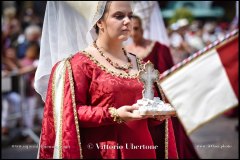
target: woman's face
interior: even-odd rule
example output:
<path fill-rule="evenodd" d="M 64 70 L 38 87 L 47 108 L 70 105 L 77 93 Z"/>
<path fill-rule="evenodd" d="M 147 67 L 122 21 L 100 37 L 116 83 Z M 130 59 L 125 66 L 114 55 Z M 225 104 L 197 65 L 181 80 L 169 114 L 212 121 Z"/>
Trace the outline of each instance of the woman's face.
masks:
<path fill-rule="evenodd" d="M 39 51 L 38 46 L 34 45 L 30 46 L 28 49 L 27 47 L 26 53 L 26 57 L 30 59 L 37 59 L 38 57 Z"/>
<path fill-rule="evenodd" d="M 142 40 L 143 36 L 143 30 L 139 21 L 139 20 L 134 18 L 133 20 L 132 18 L 132 29 L 131 36 L 134 42 L 135 40 L 135 42 L 138 41 Z"/>
<path fill-rule="evenodd" d="M 106 7 L 107 10 L 102 20 L 100 20 L 102 24 L 104 35 L 106 35 L 110 38 L 113 39 L 117 39 L 121 41 L 123 41 L 127 40 L 131 33 L 131 29 L 132 29 L 131 23 L 132 11 L 130 3 L 126 1 L 111 1 Z"/>
<path fill-rule="evenodd" d="M 8 48 L 7 50 L 6 48 L 6 53 L 5 54 L 6 58 L 12 59 L 16 59 L 17 58 L 16 54 L 16 50 L 13 48 Z"/>

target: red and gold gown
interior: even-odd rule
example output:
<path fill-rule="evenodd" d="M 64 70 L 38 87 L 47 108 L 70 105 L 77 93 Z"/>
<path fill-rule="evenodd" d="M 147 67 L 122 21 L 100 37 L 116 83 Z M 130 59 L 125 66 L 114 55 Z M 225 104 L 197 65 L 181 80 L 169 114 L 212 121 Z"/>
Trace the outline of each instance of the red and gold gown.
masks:
<path fill-rule="evenodd" d="M 119 124 L 114 122 L 108 111 L 108 107 L 113 107 L 118 108 L 124 105 L 133 105 L 137 100 L 142 98 L 143 84 L 138 80 L 137 75 L 131 76 L 124 75 L 111 72 L 106 67 L 102 66 L 89 54 L 85 52 L 83 53 L 79 52 L 72 57 L 63 61 L 59 62 L 53 67 L 49 82 L 44 111 L 38 156 L 40 158 L 108 158 L 122 158 L 120 159 L 132 158 L 136 159 L 141 158 L 148 159 L 152 158 L 156 159 L 158 155 L 163 156 L 157 158 L 178 158 L 176 148 L 174 132 L 172 126 L 171 119 L 162 122 L 151 119 L 137 120 Z M 161 124 L 169 124 L 164 126 L 157 136 L 152 137 L 151 133 L 148 126 L 155 126 Z M 155 96 L 158 96 L 158 92 L 155 87 Z M 138 65 L 141 66 L 139 60 Z"/>
<path fill-rule="evenodd" d="M 146 57 L 142 60 L 146 62 L 149 61 L 153 63 L 156 70 L 157 68 L 159 72 L 162 73 L 167 70 L 171 68 L 174 64 L 169 48 L 167 46 L 163 45 L 158 42 L 151 42 L 153 43 L 152 48 L 146 55 Z M 176 136 L 175 136 L 178 154 L 179 158 L 181 159 L 186 158 L 190 158 L 199 159 L 199 157 L 195 150 L 193 145 L 191 141 L 187 135 L 181 123 L 177 117 L 171 117 L 174 130 Z M 162 130 L 161 127 L 156 127 L 152 130 L 156 130 L 154 131 L 159 132 Z"/>

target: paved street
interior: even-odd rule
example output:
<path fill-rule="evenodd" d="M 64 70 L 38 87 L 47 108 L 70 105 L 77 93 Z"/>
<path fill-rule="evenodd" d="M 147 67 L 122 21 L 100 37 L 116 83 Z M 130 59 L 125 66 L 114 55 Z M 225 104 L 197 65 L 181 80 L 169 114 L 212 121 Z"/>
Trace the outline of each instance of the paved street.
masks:
<path fill-rule="evenodd" d="M 239 152 L 238 133 L 235 128 L 238 123 L 238 118 L 231 119 L 223 117 L 225 116 L 220 116 L 191 134 L 190 137 L 194 143 L 194 145 L 201 158 L 208 159 L 239 159 Z M 9 145 L 3 144 L 2 140 L 2 153 L 1 158 L 8 159 L 28 159 L 32 158 L 35 159 L 37 154 L 37 145 L 33 143 L 28 144 L 25 142 L 18 139 Z"/>
<path fill-rule="evenodd" d="M 194 146 L 202 159 L 238 159 L 239 157 L 239 140 L 238 132 L 236 129 L 236 127 L 238 123 L 238 119 L 236 118 L 233 119 L 227 118 L 223 116 L 219 116 L 219 117 L 213 120 L 209 123 L 200 128 L 195 132 L 193 132 L 190 136 L 190 137 L 194 143 Z"/>

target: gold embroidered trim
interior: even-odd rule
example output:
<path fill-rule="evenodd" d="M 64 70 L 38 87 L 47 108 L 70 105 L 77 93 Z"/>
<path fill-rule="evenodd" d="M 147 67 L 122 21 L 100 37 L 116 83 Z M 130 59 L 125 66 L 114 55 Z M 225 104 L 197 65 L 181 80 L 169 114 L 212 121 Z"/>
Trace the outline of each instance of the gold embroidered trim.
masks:
<path fill-rule="evenodd" d="M 72 71 L 71 65 L 69 59 L 65 60 L 67 61 L 67 65 L 69 76 L 70 85 L 71 91 L 72 101 L 73 105 L 74 117 L 76 128 L 77 135 L 78 141 L 80 152 L 80 159 L 83 159 L 81 144 L 80 135 L 80 131 L 79 127 L 77 114 L 76 107 L 75 99 L 74 88 L 74 84 L 73 80 Z"/>
<path fill-rule="evenodd" d="M 144 65 L 145 63 L 142 59 L 138 58 L 137 57 L 138 61 L 139 70 L 143 70 L 144 69 Z"/>
<path fill-rule="evenodd" d="M 56 68 L 53 74 L 52 85 L 52 101 L 53 107 L 52 105 L 53 113 L 54 125 L 54 129 L 56 133 L 57 125 L 56 118 L 56 114 L 55 109 L 54 109 L 56 105 L 55 100 L 54 96 L 55 98 L 55 86 L 56 72 Z"/>
<path fill-rule="evenodd" d="M 138 74 L 130 75 L 129 75 L 125 73 L 117 73 L 110 70 L 106 67 L 99 63 L 92 55 L 85 51 L 82 52 L 84 52 L 84 56 L 85 55 L 98 66 L 104 71 L 111 74 L 111 75 L 116 76 L 122 78 L 131 79 L 138 78 Z M 137 61 L 137 65 L 139 66 L 143 65 L 139 63 L 142 61 L 140 59 L 136 57 Z"/>
<path fill-rule="evenodd" d="M 168 159 L 168 119 L 166 119 L 165 122 L 165 159 Z"/>
<path fill-rule="evenodd" d="M 66 66 L 66 62 L 64 62 L 63 71 L 62 75 L 63 77 L 62 76 L 63 80 L 63 85 L 62 89 L 63 88 L 62 95 L 61 99 L 62 98 L 61 104 L 60 108 L 61 106 L 60 115 L 62 115 L 58 118 L 60 118 L 59 135 L 59 145 L 60 143 L 59 147 L 59 151 L 60 159 L 62 159 L 62 124 L 63 110 L 64 95 L 64 88 L 65 80 Z"/>

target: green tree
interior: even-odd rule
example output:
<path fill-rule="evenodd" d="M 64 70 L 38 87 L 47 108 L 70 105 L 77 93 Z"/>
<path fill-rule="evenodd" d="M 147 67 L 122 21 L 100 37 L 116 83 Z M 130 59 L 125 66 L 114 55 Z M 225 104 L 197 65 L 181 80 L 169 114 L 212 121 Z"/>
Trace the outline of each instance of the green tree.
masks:
<path fill-rule="evenodd" d="M 186 8 L 180 8 L 176 10 L 175 13 L 171 19 L 170 17 L 168 24 L 171 25 L 171 24 L 176 22 L 180 19 L 186 18 L 190 24 L 191 24 L 191 23 L 194 19 L 192 12 L 190 10 Z"/>

